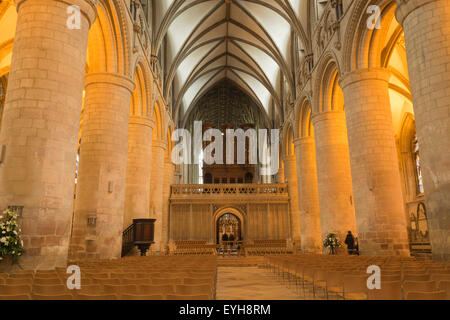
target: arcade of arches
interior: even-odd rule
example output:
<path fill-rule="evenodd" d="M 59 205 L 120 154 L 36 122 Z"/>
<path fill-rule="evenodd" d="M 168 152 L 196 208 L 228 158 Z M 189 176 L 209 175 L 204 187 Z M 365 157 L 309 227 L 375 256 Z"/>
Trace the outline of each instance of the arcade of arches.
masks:
<path fill-rule="evenodd" d="M 137 218 L 156 218 L 153 251 L 163 255 L 171 243 L 182 240 L 202 241 L 211 245 L 233 236 L 236 241 L 283 240 L 298 253 L 322 253 L 323 236 L 333 231 L 342 239 L 350 229 L 358 238 L 360 255 L 429 255 L 436 261 L 450 261 L 450 3 L 446 0 L 197 0 L 0 0 L 0 208 L 17 207 L 26 251 L 20 262 L 25 268 L 48 269 L 65 265 L 70 259 L 121 258 L 123 231 Z M 279 169 L 275 175 L 262 175 L 262 165 L 248 162 L 252 152 L 247 144 L 245 165 L 205 164 L 203 153 L 192 150 L 193 165 L 172 162 L 173 134 L 178 128 L 193 131 L 197 121 L 204 123 L 200 130 L 253 129 L 280 130 Z M 67 7 L 74 4 L 80 8 L 79 28 L 69 28 Z M 368 6 L 380 7 L 379 25 L 368 29 Z"/>

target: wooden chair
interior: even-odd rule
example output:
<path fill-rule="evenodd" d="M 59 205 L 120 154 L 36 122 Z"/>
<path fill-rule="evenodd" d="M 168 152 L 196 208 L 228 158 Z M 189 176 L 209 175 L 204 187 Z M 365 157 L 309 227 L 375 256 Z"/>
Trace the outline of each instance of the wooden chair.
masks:
<path fill-rule="evenodd" d="M 28 295 L 30 294 L 32 290 L 32 286 L 30 285 L 9 285 L 8 284 L 0 286 L 0 295 Z"/>
<path fill-rule="evenodd" d="M 172 285 L 139 285 L 137 289 L 138 294 L 149 295 L 160 295 L 175 294 L 175 287 Z"/>
<path fill-rule="evenodd" d="M 33 288 L 33 294 L 44 295 L 59 295 L 68 294 L 68 290 L 65 285 L 59 284 L 55 284 L 57 285 L 34 285 Z"/>
<path fill-rule="evenodd" d="M 164 296 L 162 295 L 150 295 L 132 294 L 124 294 L 121 296 L 121 300 L 145 300 L 149 301 L 156 300 L 164 300 Z"/>
<path fill-rule="evenodd" d="M 47 294 L 33 294 L 32 296 L 32 300 L 72 300 L 73 298 L 74 297 L 70 294 L 57 294 L 53 295 Z"/>
<path fill-rule="evenodd" d="M 176 294 L 187 295 L 207 295 L 211 298 L 213 295 L 212 289 L 210 285 L 176 285 L 175 290 Z"/>
<path fill-rule="evenodd" d="M 59 274 L 55 271 L 49 272 L 36 271 L 34 278 L 36 279 L 53 278 L 59 278 Z"/>
<path fill-rule="evenodd" d="M 133 285 L 138 285 L 145 284 L 149 285 L 152 284 L 152 279 L 120 279 L 121 284 L 124 285 L 128 284 Z"/>
<path fill-rule="evenodd" d="M 401 276 L 400 274 L 396 275 L 384 275 L 382 272 L 381 279 L 382 283 L 384 281 L 388 282 L 397 281 L 401 281 Z"/>
<path fill-rule="evenodd" d="M 325 269 L 317 269 L 314 274 L 313 285 L 313 297 L 314 299 L 319 298 L 326 298 L 326 290 L 327 282 L 326 284 L 327 274 L 327 270 Z"/>
<path fill-rule="evenodd" d="M 368 290 L 368 300 L 403 300 L 401 282 L 399 281 L 383 281 L 382 279 L 381 284 L 381 289 Z"/>
<path fill-rule="evenodd" d="M 101 285 L 122 285 L 121 280 L 122 279 L 114 278 L 112 279 L 98 279 L 96 282 Z"/>
<path fill-rule="evenodd" d="M 450 274 L 446 274 L 436 273 L 437 274 L 432 274 L 430 275 L 430 279 L 438 282 L 441 281 L 450 281 Z"/>
<path fill-rule="evenodd" d="M 403 284 L 403 288 L 405 292 L 417 292 L 415 291 L 422 292 L 432 292 L 437 290 L 437 283 L 434 281 L 404 281 Z"/>
<path fill-rule="evenodd" d="M 63 283 L 61 279 L 59 278 L 35 278 L 33 282 L 33 285 L 62 285 Z"/>
<path fill-rule="evenodd" d="M 367 300 L 368 298 L 367 276 L 362 276 L 345 275 L 343 283 L 343 295 L 345 300 Z"/>
<path fill-rule="evenodd" d="M 428 274 L 405 274 L 403 277 L 403 282 L 408 281 L 429 281 L 430 279 L 430 275 Z"/>
<path fill-rule="evenodd" d="M 104 285 L 103 288 L 103 292 L 106 294 L 115 294 L 119 295 L 124 294 L 137 294 L 138 290 L 136 285 Z"/>
<path fill-rule="evenodd" d="M 32 273 L 14 273 L 9 275 L 9 279 L 32 279 L 34 278 L 34 274 Z"/>
<path fill-rule="evenodd" d="M 91 285 L 83 285 L 82 283 L 80 290 L 71 290 L 72 294 L 76 296 L 77 295 L 81 294 L 88 295 L 93 295 L 100 294 L 104 291 L 103 290 L 102 286 L 97 284 Z"/>
<path fill-rule="evenodd" d="M 327 297 L 328 301 L 330 298 L 330 296 L 334 296 L 338 299 L 343 296 L 343 288 L 344 272 L 340 271 L 330 271 L 330 269 L 327 273 Z"/>
<path fill-rule="evenodd" d="M 417 292 L 419 291 L 413 292 L 407 292 L 406 295 L 406 300 L 446 300 L 446 292 L 442 290 L 438 291 L 428 292 Z"/>
<path fill-rule="evenodd" d="M 73 297 L 77 300 L 117 300 L 117 295 L 113 294 L 77 294 L 77 295 Z"/>
<path fill-rule="evenodd" d="M 4 295 L 0 294 L 0 300 L 30 300 L 30 296 L 28 295 Z"/>
<path fill-rule="evenodd" d="M 438 290 L 441 290 L 446 292 L 446 299 L 449 300 L 450 300 L 450 280 L 441 280 L 443 281 L 439 281 L 438 286 Z"/>
<path fill-rule="evenodd" d="M 184 280 L 181 278 L 155 278 L 151 279 L 151 284 L 156 285 L 176 285 L 183 284 Z"/>
<path fill-rule="evenodd" d="M 210 297 L 207 295 L 184 295 L 174 294 L 170 294 L 166 296 L 167 301 L 168 300 L 210 300 Z"/>

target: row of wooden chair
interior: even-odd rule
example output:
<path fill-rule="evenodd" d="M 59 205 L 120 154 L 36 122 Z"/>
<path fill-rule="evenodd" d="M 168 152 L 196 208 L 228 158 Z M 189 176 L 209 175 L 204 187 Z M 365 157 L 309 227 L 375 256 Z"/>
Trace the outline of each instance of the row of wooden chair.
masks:
<path fill-rule="evenodd" d="M 86 296 L 100 296 L 114 295 L 121 299 L 123 295 L 146 296 L 160 295 L 166 297 L 171 295 L 190 296 L 207 296 L 207 300 L 213 299 L 214 295 L 212 288 L 209 284 L 197 285 L 171 285 L 167 284 L 163 285 L 147 285 L 143 284 L 137 285 L 98 285 L 82 285 L 80 289 L 69 290 L 65 284 L 56 284 L 52 285 L 4 285 L 0 286 L 0 299 L 7 299 L 19 296 L 28 296 L 34 299 L 42 297 L 54 297 L 55 301 L 68 295 L 73 299 L 82 299 Z"/>
<path fill-rule="evenodd" d="M 215 298 L 215 292 L 217 265 L 216 259 L 195 257 L 195 259 L 182 257 L 175 258 L 155 256 L 153 257 L 133 257 L 116 260 L 102 260 L 98 259 L 86 260 L 70 263 L 80 267 L 81 275 L 81 288 L 69 290 L 68 278 L 73 274 L 68 274 L 66 268 L 58 268 L 54 270 L 44 271 L 23 270 L 10 274 L 0 274 L 0 299 L 43 299 L 58 300 L 75 299 L 79 300 L 88 299 L 110 300 L 108 299 L 161 300 L 165 299 L 170 300 L 209 300 Z"/>
<path fill-rule="evenodd" d="M 264 265 L 277 275 L 284 284 L 285 281 L 289 285 L 294 282 L 298 291 L 304 298 L 321 299 L 384 299 L 388 300 L 395 299 L 450 299 L 450 274 L 448 264 L 438 264 L 433 262 L 417 261 L 410 258 L 382 257 L 333 256 L 315 255 L 293 255 L 289 256 L 266 256 Z M 371 265 L 381 266 L 381 289 L 370 290 L 367 283 L 369 275 L 366 268 Z"/>

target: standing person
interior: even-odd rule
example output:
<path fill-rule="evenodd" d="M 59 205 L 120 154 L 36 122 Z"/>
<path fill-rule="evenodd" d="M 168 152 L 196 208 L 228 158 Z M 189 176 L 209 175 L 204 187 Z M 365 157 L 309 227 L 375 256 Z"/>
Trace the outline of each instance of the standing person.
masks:
<path fill-rule="evenodd" d="M 345 240 L 345 244 L 347 245 L 348 253 L 350 255 L 352 255 L 354 251 L 355 245 L 355 239 L 351 231 L 348 231 L 348 232 L 347 236 Z"/>
<path fill-rule="evenodd" d="M 224 233 L 222 236 L 222 242 L 227 242 L 229 239 L 227 233 Z"/>

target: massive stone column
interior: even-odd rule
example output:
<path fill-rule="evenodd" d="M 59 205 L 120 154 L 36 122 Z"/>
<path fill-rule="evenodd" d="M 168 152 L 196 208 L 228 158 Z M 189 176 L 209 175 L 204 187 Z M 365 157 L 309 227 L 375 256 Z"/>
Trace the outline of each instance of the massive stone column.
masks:
<path fill-rule="evenodd" d="M 155 243 L 153 248 L 159 253 L 161 250 L 162 230 L 163 224 L 163 196 L 164 174 L 164 159 L 166 147 L 166 142 L 159 140 L 153 140 L 152 151 L 151 176 L 150 199 L 150 218 L 156 219 L 155 226 Z"/>
<path fill-rule="evenodd" d="M 316 161 L 314 137 L 306 137 L 294 140 L 297 164 L 298 198 L 301 226 L 301 247 L 303 253 L 322 253 L 322 241 L 320 219 L 320 214 L 318 190 Z"/>
<path fill-rule="evenodd" d="M 323 239 L 330 232 L 336 232 L 342 242 L 348 231 L 352 231 L 355 235 L 356 227 L 355 213 L 353 203 L 352 185 L 345 115 L 343 111 L 331 111 L 313 115 L 312 120 L 314 126 L 316 150 L 316 157 L 319 197 L 321 230 Z"/>
<path fill-rule="evenodd" d="M 70 2 L 79 6 L 82 14 L 80 29 L 72 30 L 67 27 L 67 2 L 54 0 L 18 0 L 17 5 L 18 17 L 7 92 L 0 137 L 0 145 L 3 150 L 3 160 L 0 164 L 0 209 L 4 210 L 7 206 L 24 206 L 21 221 L 22 237 L 26 251 L 20 262 L 23 268 L 49 269 L 66 264 L 69 242 L 77 148 L 88 34 L 89 29 L 96 16 L 95 1 L 83 0 L 74 0 Z"/>
<path fill-rule="evenodd" d="M 296 159 L 295 155 L 287 155 L 284 160 L 285 164 L 285 170 L 286 178 L 288 186 L 288 190 L 290 206 L 290 231 L 292 242 L 293 240 L 298 248 L 301 244 L 300 229 L 300 223 L 301 225 L 298 198 L 297 168 L 296 167 Z"/>
<path fill-rule="evenodd" d="M 425 193 L 433 258 L 437 260 L 450 261 L 450 125 L 450 74 L 449 70 L 450 62 L 450 2 L 446 0 L 413 0 L 403 1 L 397 0 L 399 4 L 396 13 L 397 19 L 404 28 L 408 64 L 418 138 L 420 146 L 420 152 L 423 164 L 423 172 Z"/>
<path fill-rule="evenodd" d="M 280 165 L 279 168 L 277 175 L 277 179 L 278 183 L 282 184 L 286 182 L 285 181 L 284 166 L 282 165 Z"/>
<path fill-rule="evenodd" d="M 86 76 L 85 91 L 86 89 L 85 106 L 80 151 L 80 160 L 75 205 L 75 210 L 70 255 L 70 259 L 96 258 L 112 259 L 120 258 L 124 215 L 128 138 L 128 131 L 131 94 L 135 86 L 132 80 L 122 75 L 110 73 L 93 73 Z"/>
<path fill-rule="evenodd" d="M 123 227 L 126 228 L 132 224 L 133 219 L 145 218 L 149 218 L 151 176 L 152 142 L 152 132 L 155 121 L 148 118 L 137 116 L 130 116 L 128 144 L 128 152 L 125 205 L 124 222 Z"/>
<path fill-rule="evenodd" d="M 165 153 L 166 155 L 164 163 L 164 181 L 163 185 L 162 218 L 162 225 L 161 246 L 161 250 L 163 250 L 167 247 L 168 243 L 169 235 L 169 201 L 171 193 L 171 185 L 175 183 L 175 166 L 173 163 L 171 158 Z"/>
<path fill-rule="evenodd" d="M 408 238 L 397 153 L 395 143 L 389 93 L 389 86 L 390 72 L 384 68 L 358 70 L 346 75 L 341 82 L 341 86 L 344 92 L 351 167 L 359 245 L 359 249 L 363 255 L 409 255 L 409 242 Z"/>

